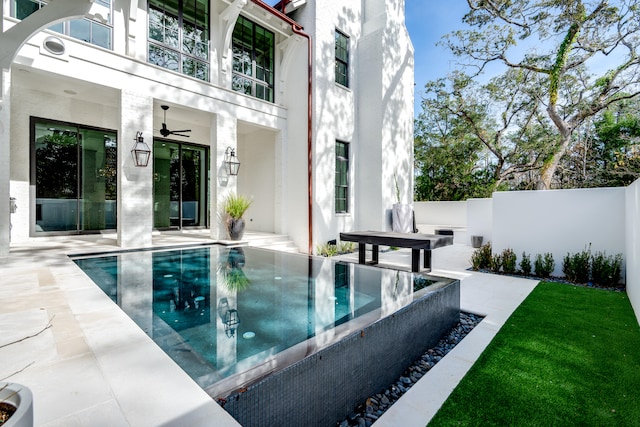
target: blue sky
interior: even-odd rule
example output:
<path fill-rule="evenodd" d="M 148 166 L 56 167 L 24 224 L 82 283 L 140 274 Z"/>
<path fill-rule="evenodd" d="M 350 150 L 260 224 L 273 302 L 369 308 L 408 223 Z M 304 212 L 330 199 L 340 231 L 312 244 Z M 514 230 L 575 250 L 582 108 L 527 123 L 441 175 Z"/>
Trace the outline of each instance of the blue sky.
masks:
<path fill-rule="evenodd" d="M 420 105 L 424 87 L 427 82 L 444 76 L 456 68 L 455 59 L 447 48 L 435 45 L 442 36 L 454 30 L 462 28 L 462 19 L 468 8 L 467 2 L 463 0 L 437 1 L 413 0 L 405 0 L 405 7 L 406 23 L 415 51 L 415 111 L 416 116 L 421 110 Z"/>

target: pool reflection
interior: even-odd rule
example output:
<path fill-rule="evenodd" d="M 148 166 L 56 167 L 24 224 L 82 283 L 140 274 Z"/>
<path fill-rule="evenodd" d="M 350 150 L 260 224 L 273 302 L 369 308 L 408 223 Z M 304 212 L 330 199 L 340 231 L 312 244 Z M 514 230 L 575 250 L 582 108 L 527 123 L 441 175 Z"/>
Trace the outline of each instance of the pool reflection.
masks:
<path fill-rule="evenodd" d="M 125 252 L 112 256 L 74 260 L 143 330 L 195 380 L 212 394 L 221 395 L 309 355 L 372 322 L 396 311 L 413 300 L 413 273 L 336 262 L 330 259 L 250 248 L 231 248 L 216 245 L 203 247 L 164 251 Z"/>

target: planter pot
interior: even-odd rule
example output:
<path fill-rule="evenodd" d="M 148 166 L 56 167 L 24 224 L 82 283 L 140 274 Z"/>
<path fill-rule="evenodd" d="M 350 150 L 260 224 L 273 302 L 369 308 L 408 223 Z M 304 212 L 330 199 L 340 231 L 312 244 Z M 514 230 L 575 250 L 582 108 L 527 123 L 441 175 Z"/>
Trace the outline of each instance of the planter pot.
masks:
<path fill-rule="evenodd" d="M 8 420 L 1 426 L 6 427 L 33 427 L 33 397 L 30 389 L 23 385 L 14 383 L 6 383 L 0 382 L 0 402 L 9 404 L 17 409 Z"/>
<path fill-rule="evenodd" d="M 245 222 L 243 218 L 237 219 L 229 218 L 226 223 L 229 236 L 230 240 L 240 240 L 244 234 L 245 228 Z"/>
<path fill-rule="evenodd" d="M 395 232 L 410 233 L 414 233 L 413 209 L 411 205 L 407 204 L 394 204 L 392 208 L 392 230 Z"/>
<path fill-rule="evenodd" d="M 472 243 L 472 247 L 475 248 L 480 248 L 482 245 L 483 240 L 483 236 L 471 236 Z"/>

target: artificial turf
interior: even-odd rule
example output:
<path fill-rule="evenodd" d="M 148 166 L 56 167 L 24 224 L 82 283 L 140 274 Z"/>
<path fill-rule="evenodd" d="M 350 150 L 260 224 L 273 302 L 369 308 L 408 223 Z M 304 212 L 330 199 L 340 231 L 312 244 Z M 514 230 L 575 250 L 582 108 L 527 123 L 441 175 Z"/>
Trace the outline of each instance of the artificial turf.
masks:
<path fill-rule="evenodd" d="M 640 328 L 626 293 L 581 287 L 558 283 L 541 282 L 512 315 L 431 421 L 428 427 L 437 426 L 640 426 Z"/>

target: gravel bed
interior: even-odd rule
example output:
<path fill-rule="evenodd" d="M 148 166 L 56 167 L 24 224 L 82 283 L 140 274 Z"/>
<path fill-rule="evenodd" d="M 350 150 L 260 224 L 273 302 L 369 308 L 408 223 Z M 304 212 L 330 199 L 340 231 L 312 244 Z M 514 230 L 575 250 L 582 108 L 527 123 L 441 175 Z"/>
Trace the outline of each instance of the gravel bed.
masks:
<path fill-rule="evenodd" d="M 483 317 L 468 313 L 460 312 L 460 322 L 455 326 L 440 340 L 436 346 L 427 350 L 422 356 L 406 369 L 400 378 L 385 390 L 370 397 L 356 408 L 347 418 L 335 424 L 340 427 L 349 427 L 353 426 L 364 427 L 370 426 L 410 388 L 451 350 L 478 324 L 482 321 Z"/>

